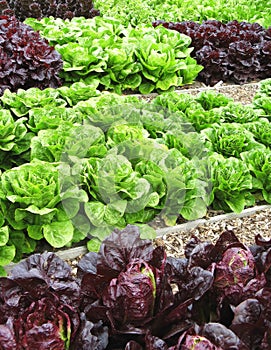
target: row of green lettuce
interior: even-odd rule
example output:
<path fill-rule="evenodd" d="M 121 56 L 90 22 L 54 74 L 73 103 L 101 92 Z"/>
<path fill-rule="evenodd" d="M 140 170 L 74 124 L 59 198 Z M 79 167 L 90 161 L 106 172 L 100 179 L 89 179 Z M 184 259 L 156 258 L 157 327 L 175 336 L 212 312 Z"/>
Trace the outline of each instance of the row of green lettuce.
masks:
<path fill-rule="evenodd" d="M 193 220 L 204 216 L 210 206 L 215 209 L 238 212 L 262 199 L 271 204 L 271 79 L 262 82 L 253 105 L 242 105 L 223 95 L 210 91 L 203 92 L 196 96 L 171 92 L 159 95 L 150 102 L 135 96 L 101 93 L 81 82 L 75 83 L 69 87 L 21 90 L 14 94 L 7 90 L 1 98 L 0 121 L 0 228 L 0 265 L 3 274 L 5 265 L 35 251 L 39 242 L 47 242 L 51 247 L 58 248 L 87 240 L 89 249 L 97 250 L 101 242 L 115 228 L 124 228 L 128 224 L 140 225 L 142 237 L 155 237 L 152 222 L 159 217 L 168 225 L 174 225 L 180 216 L 187 220 Z"/>
<path fill-rule="evenodd" d="M 34 30 L 39 31 L 41 36 L 49 41 L 49 44 L 59 52 L 63 61 L 63 68 L 60 76 L 67 86 L 75 82 L 84 82 L 89 85 L 95 86 L 101 90 L 109 90 L 120 94 L 125 90 L 130 90 L 144 94 L 154 91 L 164 91 L 179 86 L 192 83 L 203 68 L 190 55 L 193 49 L 189 47 L 191 43 L 191 38 L 176 31 L 170 31 L 162 27 L 153 28 L 151 23 L 134 28 L 129 25 L 125 27 L 121 22 L 113 18 L 103 18 L 98 16 L 88 20 L 83 17 L 76 17 L 70 20 L 55 19 L 52 17 L 39 20 L 31 18 L 26 19 L 25 23 L 31 26 Z"/>
<path fill-rule="evenodd" d="M 252 22 L 257 22 L 266 27 L 271 26 L 271 16 L 269 11 L 271 4 L 270 0 L 248 0 L 250 1 L 242 0 L 191 0 L 110 0 L 106 1 L 100 0 L 95 0 L 95 8 L 99 9 L 101 16 L 112 16 L 118 19 L 125 25 L 131 24 L 135 26 L 141 23 L 149 23 L 158 19 L 168 21 L 178 22 L 182 21 L 191 20 L 201 22 L 208 19 L 214 19 L 226 22 L 233 20 Z"/>

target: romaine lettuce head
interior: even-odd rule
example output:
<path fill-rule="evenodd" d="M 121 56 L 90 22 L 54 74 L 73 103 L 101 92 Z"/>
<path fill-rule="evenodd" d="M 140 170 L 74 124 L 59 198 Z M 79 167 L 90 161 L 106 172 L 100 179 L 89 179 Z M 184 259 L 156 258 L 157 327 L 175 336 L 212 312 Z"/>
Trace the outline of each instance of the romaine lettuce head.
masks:
<path fill-rule="evenodd" d="M 257 271 L 254 258 L 250 250 L 242 247 L 230 247 L 224 252 L 220 261 L 216 265 L 215 269 L 214 288 L 218 296 L 222 296 L 222 299 L 226 298 L 231 304 L 236 305 L 246 298 L 251 297 L 266 284 L 266 280 L 265 276 Z"/>
<path fill-rule="evenodd" d="M 26 120 L 25 118 L 20 118 L 15 121 L 13 117 L 12 116 L 10 111 L 5 109 L 0 109 L 0 148 L 1 152 L 4 151 L 9 151 L 13 149 L 16 145 L 16 142 L 20 141 L 25 135 L 27 131 L 27 129 L 25 125 L 24 124 Z"/>
<path fill-rule="evenodd" d="M 41 299 L 31 304 L 26 310 L 14 323 L 15 332 L 18 336 L 17 341 L 23 348 L 28 349 L 32 348 L 35 349 L 45 349 L 68 350 L 70 345 L 71 331 L 72 324 L 69 315 L 69 310 L 65 310 L 65 307 L 58 307 L 49 299 Z"/>
<path fill-rule="evenodd" d="M 241 153 L 247 151 L 255 149 L 265 149 L 265 146 L 255 140 L 253 134 L 249 131 L 248 131 L 244 125 L 236 123 L 224 123 L 220 125 L 215 125 L 210 128 L 202 130 L 202 132 L 206 139 L 210 144 L 210 148 L 215 152 L 221 154 L 226 157 L 230 157 L 233 156 L 239 158 Z"/>
<path fill-rule="evenodd" d="M 107 132 L 107 142 L 108 146 L 113 147 L 116 145 L 123 143 L 130 140 L 142 140 L 147 138 L 149 134 L 148 133 L 143 127 L 144 126 L 137 126 L 131 125 L 124 123 L 120 124 L 119 124 L 111 126 Z"/>
<path fill-rule="evenodd" d="M 253 133 L 255 140 L 263 144 L 267 147 L 271 147 L 271 123 L 267 120 L 269 119 L 261 118 L 259 120 L 251 122 L 252 123 L 247 123 L 246 126 L 249 131 Z"/>
<path fill-rule="evenodd" d="M 257 149 L 252 151 L 242 153 L 241 156 L 247 166 L 251 172 L 253 176 L 253 185 L 254 189 L 258 189 L 262 191 L 263 198 L 266 202 L 271 203 L 271 174 L 270 170 L 271 158 L 271 153 L 270 149 L 261 150 Z"/>
<path fill-rule="evenodd" d="M 226 211 L 233 211 L 239 213 L 243 210 L 245 206 L 252 205 L 254 204 L 255 200 L 254 196 L 250 193 L 253 186 L 253 179 L 249 169 L 246 163 L 235 157 L 226 158 L 214 152 L 209 158 L 211 166 L 212 189 L 211 198 L 212 206 L 216 209 L 222 209 Z"/>
<path fill-rule="evenodd" d="M 39 209 L 48 208 L 54 208 L 57 203 L 60 202 L 59 190 L 58 171 L 57 167 L 48 162 L 36 161 L 34 162 L 24 164 L 18 167 L 13 168 L 3 173 L 1 179 L 1 185 L 2 191 L 8 201 L 12 203 L 17 203 L 25 208 L 32 205 Z"/>
<path fill-rule="evenodd" d="M 255 120 L 259 119 L 259 114 L 256 109 L 252 108 L 252 106 L 246 105 L 232 101 L 233 102 L 230 102 L 225 106 L 217 110 L 218 113 L 223 121 L 227 123 L 235 122 L 236 123 L 244 124 L 255 121 Z"/>
<path fill-rule="evenodd" d="M 11 109 L 14 114 L 18 117 L 26 116 L 32 108 L 41 108 L 46 106 L 57 107 L 66 106 L 66 101 L 60 98 L 58 90 L 54 88 L 47 88 L 43 90 L 39 88 L 33 87 L 28 89 L 18 89 L 16 93 L 11 91 L 7 89 L 1 98 L 1 100 L 5 108 Z"/>
<path fill-rule="evenodd" d="M 154 248 L 150 240 L 140 240 L 138 227 L 128 225 L 123 231 L 114 230 L 110 236 L 104 240 L 98 253 L 90 252 L 82 258 L 78 265 L 81 282 L 82 298 L 82 306 L 85 306 L 88 319 L 93 322 L 102 319 L 106 324 L 110 323 L 118 332 L 125 333 L 130 331 L 144 334 L 147 328 L 146 324 L 154 319 L 156 315 L 162 310 L 170 306 L 173 301 L 173 294 L 164 270 L 166 264 L 164 249 L 161 247 Z"/>
<path fill-rule="evenodd" d="M 216 266 L 216 270 L 214 283 L 215 287 L 223 289 L 231 286 L 235 284 L 245 284 L 254 277 L 254 272 L 255 264 L 254 259 L 252 253 L 248 250 L 237 247 L 233 247 L 226 250 L 222 257 L 222 259 Z"/>
<path fill-rule="evenodd" d="M 77 308 L 79 300 L 79 287 L 71 273 L 71 267 L 61 259 L 52 253 L 44 253 L 42 254 L 34 254 L 14 267 L 9 276 L 5 278 L 0 278 L 0 348 L 9 350 L 20 349 L 52 349 L 67 350 L 74 338 L 79 326 L 79 313 Z"/>
<path fill-rule="evenodd" d="M 70 134 L 73 126 L 72 123 L 61 123 L 56 129 L 52 129 L 40 130 L 37 136 L 33 137 L 31 141 L 31 151 L 30 156 L 31 160 L 36 159 L 53 163 L 54 162 L 60 161 L 64 148 L 65 143 L 67 138 Z"/>
<path fill-rule="evenodd" d="M 103 304 L 109 308 L 115 321 L 117 321 L 120 325 L 125 326 L 130 323 L 136 326 L 148 321 L 152 316 L 154 312 L 156 293 L 156 283 L 155 276 L 156 272 L 154 268 L 141 259 L 136 259 L 127 265 L 126 270 L 120 273 L 117 278 L 111 280 L 109 285 L 103 296 Z"/>
<path fill-rule="evenodd" d="M 54 129 L 58 128 L 60 124 L 65 123 L 75 124 L 76 123 L 82 124 L 84 117 L 82 113 L 78 109 L 68 108 L 64 106 L 57 106 L 48 105 L 41 108 L 32 108 L 29 112 L 29 116 L 27 125 L 30 130 L 36 133 L 41 130 Z"/>
<path fill-rule="evenodd" d="M 141 338 L 142 343 L 151 344 L 156 343 L 163 344 L 167 336 L 171 338 L 176 335 L 181 334 L 190 322 L 191 318 L 191 311 L 189 307 L 211 288 L 213 281 L 213 273 L 197 266 L 189 270 L 186 259 L 167 258 L 163 246 L 155 247 L 150 240 L 141 239 L 139 235 L 139 227 L 128 225 L 124 230 L 115 230 L 103 242 L 98 253 L 91 252 L 85 255 L 78 264 L 78 276 L 81 281 L 81 293 L 82 297 L 81 306 L 89 321 L 96 322 L 101 319 L 108 327 L 113 340 L 122 341 L 120 348 L 130 340 L 136 340 L 135 335 Z M 142 339 L 150 333 L 156 339 Z M 151 345 L 145 347 L 152 349 Z"/>
<path fill-rule="evenodd" d="M 13 117 L 10 111 L 6 109 L 0 109 L 0 169 L 8 169 L 15 166 L 14 164 L 21 164 L 22 162 L 26 162 L 29 158 L 28 152 L 30 147 L 30 143 L 31 139 L 34 135 L 30 132 L 28 132 L 26 125 L 26 118 L 20 118 L 16 120 Z"/>
<path fill-rule="evenodd" d="M 27 163 L 7 171 L 1 176 L 2 197 L 5 202 L 5 217 L 14 230 L 26 230 L 29 237 L 35 240 L 46 239 L 50 245 L 58 248 L 62 247 L 72 240 L 73 236 L 74 228 L 70 219 L 76 215 L 79 209 L 79 204 L 78 199 L 85 201 L 87 197 L 85 193 L 72 188 L 67 189 L 60 195 L 59 168 L 53 163 L 36 160 L 30 163 Z"/>

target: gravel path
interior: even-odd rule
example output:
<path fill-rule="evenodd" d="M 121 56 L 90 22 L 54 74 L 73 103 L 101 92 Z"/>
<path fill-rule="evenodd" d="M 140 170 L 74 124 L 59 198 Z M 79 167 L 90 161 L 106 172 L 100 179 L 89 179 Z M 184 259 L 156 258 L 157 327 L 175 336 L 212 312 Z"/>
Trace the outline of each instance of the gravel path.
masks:
<path fill-rule="evenodd" d="M 270 239 L 271 235 L 271 207 L 263 209 L 260 209 L 254 213 L 249 215 L 245 215 L 241 217 L 235 217 L 217 221 L 214 221 L 219 217 L 213 217 L 214 220 L 208 220 L 204 223 L 200 224 L 193 228 L 187 230 L 178 229 L 174 231 L 173 227 L 169 232 L 162 235 L 155 240 L 157 245 L 163 245 L 165 248 L 168 256 L 180 257 L 184 255 L 184 248 L 193 235 L 203 241 L 208 241 L 215 243 L 221 233 L 227 230 L 232 230 L 240 241 L 241 242 L 246 245 L 251 245 L 255 243 L 255 235 L 259 234 L 266 239 Z M 221 215 L 222 218 L 225 215 Z"/>
<path fill-rule="evenodd" d="M 221 214 L 215 217 L 215 212 L 210 212 L 211 216 L 209 218 L 197 220 L 192 222 L 187 222 L 177 226 L 158 229 L 157 232 L 158 237 L 154 241 L 154 245 L 162 245 L 165 249 L 168 256 L 179 257 L 183 257 L 185 245 L 188 243 L 192 236 L 195 236 L 202 241 L 216 242 L 222 232 L 226 230 L 232 230 L 240 241 L 244 244 L 248 246 L 255 243 L 255 235 L 259 234 L 265 239 L 270 239 L 271 235 L 271 205 L 263 205 L 256 208 L 250 208 L 245 210 L 240 214 Z M 76 274 L 77 268 L 77 264 L 80 259 L 87 251 L 86 247 L 79 247 L 67 251 L 57 252 L 57 254 L 71 265 L 73 273 Z M 183 226 L 183 230 L 179 228 Z M 227 216 L 227 219 L 222 219 Z"/>
<path fill-rule="evenodd" d="M 177 92 L 188 92 L 193 95 L 195 95 L 202 91 L 210 90 L 211 89 L 223 94 L 228 97 L 233 98 L 235 102 L 240 102 L 244 104 L 249 104 L 252 102 L 253 98 L 259 87 L 259 83 L 255 82 L 255 83 L 246 84 L 242 85 L 232 85 L 221 82 L 212 87 L 209 87 L 201 83 L 196 83 L 192 85 L 181 89 Z"/>
<path fill-rule="evenodd" d="M 244 104 L 249 104 L 252 102 L 253 98 L 259 87 L 259 83 L 257 82 L 241 85 L 234 85 L 221 82 L 212 87 L 206 85 L 200 82 L 196 82 L 190 85 L 187 85 L 176 90 L 179 93 L 188 93 L 193 95 L 197 95 L 200 92 L 208 90 L 214 90 L 225 95 L 225 96 L 233 98 L 235 102 L 240 102 Z M 149 102 L 157 96 L 156 92 L 148 95 L 135 95 Z"/>

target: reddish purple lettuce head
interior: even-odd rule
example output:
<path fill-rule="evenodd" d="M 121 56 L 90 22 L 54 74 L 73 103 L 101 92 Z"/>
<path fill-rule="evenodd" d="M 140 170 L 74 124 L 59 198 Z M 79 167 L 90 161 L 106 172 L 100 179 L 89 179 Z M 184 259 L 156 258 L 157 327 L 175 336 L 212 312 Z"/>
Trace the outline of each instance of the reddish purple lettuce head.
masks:
<path fill-rule="evenodd" d="M 237 247 L 233 247 L 226 250 L 222 257 L 222 260 L 216 264 L 216 270 L 215 275 L 214 286 L 218 288 L 226 288 L 230 287 L 235 284 L 240 284 L 245 285 L 248 281 L 254 277 L 254 270 L 255 266 L 254 259 L 252 253 L 248 250 Z"/>
<path fill-rule="evenodd" d="M 249 249 L 237 247 L 233 247 L 226 250 L 223 255 L 221 260 L 216 264 L 214 286 L 217 293 L 226 297 L 232 304 L 236 305 L 247 298 L 252 296 L 265 285 L 266 281 L 264 274 L 259 274 L 256 268 L 255 261 L 253 256 Z"/>
<path fill-rule="evenodd" d="M 26 89 L 32 87 L 36 87 L 42 89 L 49 87 L 56 88 L 62 84 L 59 74 L 63 67 L 63 62 L 59 53 L 52 47 L 48 43 L 48 41 L 41 37 L 39 33 L 34 31 L 31 27 L 21 22 L 13 16 L 0 16 L 0 43 L 1 47 L 0 54 L 0 95 L 2 95 L 6 89 L 16 92 L 20 88 Z"/>
<path fill-rule="evenodd" d="M 103 304 L 108 307 L 113 316 L 120 324 L 131 323 L 135 325 L 142 325 L 142 322 L 146 322 L 152 318 L 154 311 L 156 292 L 156 287 L 155 272 L 152 267 L 142 260 L 138 259 L 128 264 L 126 271 L 121 272 L 117 278 L 112 279 L 106 291 L 103 296 Z"/>
<path fill-rule="evenodd" d="M 85 312 L 87 319 L 92 322 L 102 321 L 108 327 L 110 336 L 109 349 L 141 349 L 138 344 L 143 344 L 151 349 L 168 349 L 163 337 L 171 338 L 181 334 L 193 322 L 189 310 L 195 300 L 198 300 L 213 284 L 213 273 L 200 267 L 194 267 L 188 270 L 187 259 L 166 258 L 164 247 L 155 247 L 152 241 L 141 239 L 138 227 L 129 225 L 124 229 L 113 231 L 111 235 L 104 240 L 98 253 L 90 252 L 83 257 L 78 266 L 78 274 L 81 279 L 81 310 Z M 159 347 L 152 345 L 160 343 Z"/>
<path fill-rule="evenodd" d="M 72 320 L 74 312 L 73 309 L 63 305 L 57 305 L 56 301 L 44 298 L 40 300 L 33 302 L 18 319 L 14 322 L 14 326 L 16 334 L 16 338 L 20 340 L 20 345 L 22 349 L 68 350 L 70 345 L 72 329 Z"/>
<path fill-rule="evenodd" d="M 212 345 L 211 341 L 204 337 L 199 335 L 187 335 L 183 344 L 182 345 L 181 349 L 184 350 L 189 350 L 193 349 L 194 350 L 221 350 L 223 349 L 219 348 L 213 344 Z"/>
<path fill-rule="evenodd" d="M 80 314 L 79 307 L 79 286 L 71 272 L 71 268 L 68 264 L 53 253 L 46 253 L 40 254 L 34 254 L 14 267 L 10 275 L 6 278 L 0 278 L 0 350 L 9 350 L 37 349 L 42 350 L 85 350 L 93 348 L 101 350 L 106 348 L 108 337 L 107 329 L 100 324 L 91 323 L 85 320 L 84 314 Z"/>

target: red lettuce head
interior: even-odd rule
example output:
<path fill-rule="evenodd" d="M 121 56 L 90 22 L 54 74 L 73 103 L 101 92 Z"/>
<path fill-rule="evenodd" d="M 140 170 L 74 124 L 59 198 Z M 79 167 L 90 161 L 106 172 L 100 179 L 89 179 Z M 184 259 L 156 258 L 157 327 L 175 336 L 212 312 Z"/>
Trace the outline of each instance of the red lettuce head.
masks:
<path fill-rule="evenodd" d="M 134 325 L 142 325 L 142 323 L 150 320 L 154 312 L 156 293 L 156 280 L 155 278 L 156 272 L 153 267 L 148 265 L 145 261 L 138 259 L 128 264 L 126 271 L 121 272 L 117 278 L 112 279 L 108 287 L 103 296 L 103 302 L 110 310 L 112 317 L 122 324 L 133 322 Z"/>
<path fill-rule="evenodd" d="M 223 349 L 219 348 L 213 344 L 212 345 L 211 341 L 204 337 L 199 335 L 187 335 L 183 344 L 182 345 L 181 349 L 184 350 L 189 350 L 193 349 L 194 350 L 221 350 Z"/>
<path fill-rule="evenodd" d="M 214 284 L 217 288 L 226 288 L 230 287 L 235 284 L 245 284 L 254 277 L 254 270 L 255 266 L 254 259 L 252 253 L 248 250 L 237 247 L 233 247 L 226 250 L 222 257 L 222 260 L 216 264 L 216 268 Z"/>
<path fill-rule="evenodd" d="M 237 305 L 242 301 L 248 298 L 253 297 L 255 293 L 266 285 L 266 275 L 260 267 L 259 259 L 253 255 L 261 256 L 257 249 L 252 253 L 251 249 L 240 242 L 232 231 L 224 231 L 215 244 L 208 242 L 201 242 L 197 237 L 193 237 L 186 247 L 185 253 L 189 261 L 189 266 L 200 266 L 214 272 L 214 278 L 211 300 L 213 304 L 221 305 L 223 303 L 228 304 Z"/>
<path fill-rule="evenodd" d="M 123 231 L 115 230 L 102 244 L 98 254 L 91 252 L 84 256 L 79 263 L 78 268 L 78 274 L 81 279 L 81 294 L 82 298 L 81 307 L 86 313 L 91 322 L 102 320 L 108 325 L 112 325 L 112 329 L 118 329 L 118 332 L 126 332 L 128 326 L 128 328 L 140 333 L 146 333 L 145 325 L 159 312 L 173 303 L 174 296 L 170 286 L 170 282 L 167 278 L 165 272 L 166 259 L 164 249 L 161 247 L 154 248 L 152 241 L 140 239 L 138 227 L 128 226 Z M 134 330 L 140 325 L 141 330 Z"/>
<path fill-rule="evenodd" d="M 14 267 L 9 277 L 0 278 L 0 350 L 9 350 L 36 349 L 43 350 L 62 350 L 70 349 L 79 350 L 96 349 L 106 349 L 108 335 L 107 329 L 100 324 L 91 324 L 85 320 L 85 316 L 79 310 L 79 285 L 71 272 L 71 268 L 68 264 L 53 253 L 46 253 L 40 254 L 34 254 Z"/>
<path fill-rule="evenodd" d="M 175 338 L 192 324 L 190 308 L 195 300 L 199 299 L 212 286 L 213 280 L 213 273 L 197 266 L 188 269 L 187 259 L 179 259 L 167 258 L 163 246 L 155 247 L 152 241 L 141 239 L 138 227 L 129 225 L 125 229 L 113 231 L 109 237 L 104 240 L 98 253 L 91 252 L 85 255 L 78 264 L 78 275 L 81 280 L 81 310 L 85 313 L 88 320 L 92 322 L 102 321 L 109 331 L 109 349 L 140 349 L 139 344 L 145 344 L 148 349 L 167 349 L 167 344 L 163 347 L 147 346 L 147 339 L 159 344 L 164 342 L 164 336 L 168 339 Z"/>
<path fill-rule="evenodd" d="M 264 274 L 259 274 L 256 268 L 254 257 L 249 249 L 238 247 L 231 247 L 225 251 L 220 261 L 216 264 L 215 271 L 214 287 L 216 291 L 220 295 L 226 296 L 231 303 L 235 305 L 239 303 L 246 298 L 251 296 L 265 285 L 266 281 Z"/>
<path fill-rule="evenodd" d="M 17 337 L 16 337 L 20 342 L 20 347 L 23 349 L 31 349 L 65 350 L 69 349 L 71 339 L 72 325 L 71 319 L 72 319 L 74 311 L 66 305 L 67 306 L 57 305 L 56 301 L 44 298 L 40 300 L 33 302 L 18 319 L 14 322 L 14 326 Z"/>
<path fill-rule="evenodd" d="M 0 16 L 0 95 L 2 95 L 6 89 L 16 92 L 20 88 L 25 89 L 35 87 L 42 89 L 49 87 L 56 88 L 62 85 L 59 74 L 63 67 L 63 62 L 60 54 L 54 48 L 50 46 L 47 40 L 41 37 L 39 33 L 34 31 L 31 27 L 21 22 L 13 16 Z"/>

